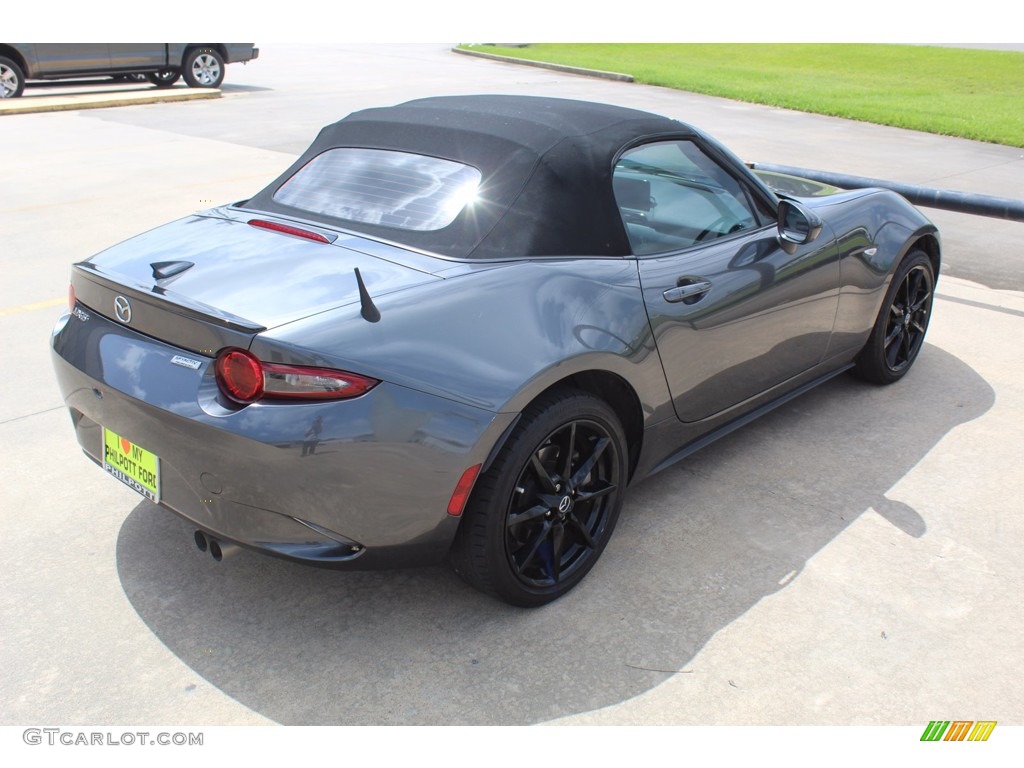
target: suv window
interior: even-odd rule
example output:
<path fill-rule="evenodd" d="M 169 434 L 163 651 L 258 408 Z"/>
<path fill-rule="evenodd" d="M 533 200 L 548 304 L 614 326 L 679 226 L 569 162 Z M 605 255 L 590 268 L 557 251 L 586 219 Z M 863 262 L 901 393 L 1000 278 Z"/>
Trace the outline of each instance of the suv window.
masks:
<path fill-rule="evenodd" d="M 463 209 L 474 200 L 481 180 L 481 173 L 475 168 L 447 160 L 398 151 L 355 148 L 335 148 L 318 155 L 301 168 L 274 193 L 273 198 L 276 202 L 325 216 L 407 230 L 423 231 L 440 229 L 450 224 Z"/>
<path fill-rule="evenodd" d="M 634 254 L 643 255 L 682 249 L 738 232 L 759 227 L 760 223 L 741 184 L 706 155 L 692 141 L 681 140 L 647 144 L 627 151 L 617 161 L 613 176 L 613 190 Z"/>

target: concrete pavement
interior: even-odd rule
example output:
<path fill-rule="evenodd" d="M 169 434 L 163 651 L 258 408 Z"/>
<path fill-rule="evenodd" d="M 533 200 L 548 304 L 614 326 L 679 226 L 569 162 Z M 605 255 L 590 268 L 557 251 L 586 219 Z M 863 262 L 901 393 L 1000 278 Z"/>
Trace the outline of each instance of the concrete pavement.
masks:
<path fill-rule="evenodd" d="M 0 546 L 7 580 L 0 599 L 0 724 L 695 723 L 924 725 L 937 717 L 1024 724 L 1024 694 L 1020 689 L 1024 620 L 1020 612 L 1024 425 L 1024 281 L 1016 278 L 1021 226 L 952 215 L 941 223 L 949 264 L 989 252 L 1010 265 L 987 284 L 942 276 L 928 342 L 908 379 L 895 387 L 875 389 L 843 376 L 631 490 L 613 541 L 590 576 L 569 597 L 537 611 L 514 610 L 476 594 L 443 568 L 360 574 L 307 569 L 245 552 L 219 565 L 195 550 L 187 525 L 113 482 L 79 453 L 54 383 L 45 345 L 72 263 L 139 231 L 214 203 L 245 198 L 279 173 L 325 123 L 358 108 L 444 92 L 521 92 L 603 100 L 677 115 L 709 130 L 743 157 L 928 183 L 945 177 L 980 192 L 1020 197 L 1021 151 L 454 56 L 443 46 L 262 48 L 260 61 L 235 73 L 221 100 L 3 118 L 0 143 L 6 150 L 5 183 L 0 189 L 0 321 L 7 354 L 0 415 Z M 302 78 L 311 65 L 332 76 Z"/>
<path fill-rule="evenodd" d="M 58 81 L 32 84 L 21 98 L 0 100 L 0 116 L 46 112 L 67 111 L 182 101 L 221 98 L 220 89 L 204 88 L 189 88 L 183 84 L 167 88 L 157 88 L 149 84 L 133 83 L 121 83 L 105 79 L 89 81 Z"/>

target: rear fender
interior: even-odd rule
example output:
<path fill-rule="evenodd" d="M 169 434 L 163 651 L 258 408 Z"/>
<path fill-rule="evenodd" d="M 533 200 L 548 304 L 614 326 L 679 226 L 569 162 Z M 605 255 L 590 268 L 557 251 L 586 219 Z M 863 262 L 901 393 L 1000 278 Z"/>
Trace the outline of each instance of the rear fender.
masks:
<path fill-rule="evenodd" d="M 544 390 L 569 376 L 589 370 L 607 370 L 631 384 L 648 419 L 672 412 L 667 389 L 641 294 L 635 260 L 618 258 L 525 260 L 481 269 L 373 299 L 381 314 L 380 322 L 370 323 L 361 318 L 358 307 L 344 307 L 272 329 L 255 337 L 251 350 L 259 357 L 310 365 L 338 367 L 497 412 L 518 412 Z"/>

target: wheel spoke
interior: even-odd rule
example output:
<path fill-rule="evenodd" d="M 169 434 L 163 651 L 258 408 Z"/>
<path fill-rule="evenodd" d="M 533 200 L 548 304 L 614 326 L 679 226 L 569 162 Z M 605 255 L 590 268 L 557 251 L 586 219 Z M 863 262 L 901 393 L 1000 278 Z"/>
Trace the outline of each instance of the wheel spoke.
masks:
<path fill-rule="evenodd" d="M 565 458 L 564 467 L 562 473 L 563 479 L 569 479 L 571 475 L 572 456 L 575 448 L 576 422 L 573 422 L 570 426 Z"/>
<path fill-rule="evenodd" d="M 597 545 L 586 526 L 579 518 L 574 510 L 568 519 L 576 529 L 582 538 L 587 547 L 591 549 L 595 549 Z"/>
<path fill-rule="evenodd" d="M 912 289 L 909 296 L 909 305 L 913 306 L 918 296 L 927 291 L 927 288 L 923 269 L 917 269 L 912 273 L 913 277 L 913 282 Z"/>
<path fill-rule="evenodd" d="M 552 526 L 552 547 L 549 574 L 556 585 L 559 582 L 561 573 L 561 561 L 565 536 L 564 535 L 564 526 L 559 523 Z"/>
<path fill-rule="evenodd" d="M 921 310 L 931 297 L 931 291 L 926 291 L 923 297 L 914 303 L 910 308 L 911 312 L 917 312 Z"/>
<path fill-rule="evenodd" d="M 890 333 L 885 338 L 883 344 L 884 348 L 888 350 L 890 346 L 899 336 L 903 327 L 901 323 L 894 325 Z"/>
<path fill-rule="evenodd" d="M 558 489 L 556 489 L 556 484 L 541 461 L 536 451 L 531 457 L 530 464 L 534 472 L 544 488 L 544 490 L 553 493 L 558 493 Z"/>
<path fill-rule="evenodd" d="M 582 464 L 575 474 L 572 479 L 572 486 L 576 488 L 580 487 L 593 470 L 602 454 L 610 443 L 610 438 L 602 437 L 597 440 L 594 444 L 593 452 Z"/>
<path fill-rule="evenodd" d="M 612 484 L 606 484 L 605 486 L 594 490 L 580 491 L 577 495 L 574 503 L 578 504 L 591 501 L 609 494 L 615 490 L 616 486 Z"/>
<path fill-rule="evenodd" d="M 550 510 L 550 505 L 540 504 L 518 513 L 509 514 L 507 522 L 507 528 L 511 528 L 542 516 Z"/>
<path fill-rule="evenodd" d="M 891 344 L 886 346 L 886 361 L 890 368 L 896 368 L 898 355 L 902 345 L 902 337 L 905 336 L 902 325 L 896 328 L 897 333 L 896 337 L 892 340 Z"/>
<path fill-rule="evenodd" d="M 552 526 L 550 522 L 545 520 L 543 524 L 533 539 L 528 546 L 530 547 L 525 557 L 518 563 L 514 563 L 518 572 L 522 573 L 525 568 L 531 563 L 537 554 L 539 549 L 547 538 L 551 530 Z"/>

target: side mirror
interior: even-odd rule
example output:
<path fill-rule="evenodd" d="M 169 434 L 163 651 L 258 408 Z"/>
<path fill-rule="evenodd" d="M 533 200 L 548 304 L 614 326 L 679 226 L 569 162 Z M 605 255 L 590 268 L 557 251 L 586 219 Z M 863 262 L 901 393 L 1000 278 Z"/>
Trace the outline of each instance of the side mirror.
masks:
<path fill-rule="evenodd" d="M 821 232 L 822 226 L 822 221 L 817 215 L 792 200 L 784 199 L 780 202 L 778 209 L 778 236 L 781 244 L 799 245 L 809 243 L 815 240 Z"/>

